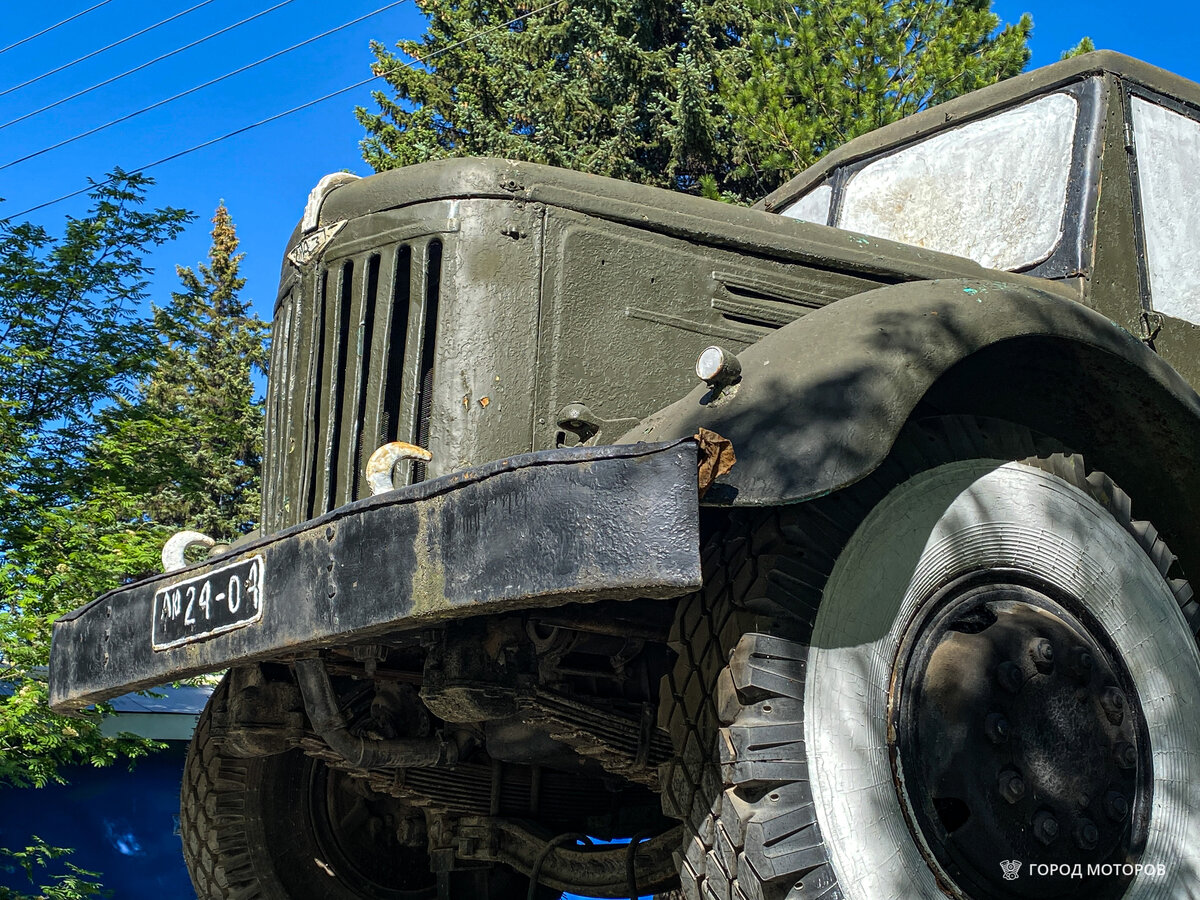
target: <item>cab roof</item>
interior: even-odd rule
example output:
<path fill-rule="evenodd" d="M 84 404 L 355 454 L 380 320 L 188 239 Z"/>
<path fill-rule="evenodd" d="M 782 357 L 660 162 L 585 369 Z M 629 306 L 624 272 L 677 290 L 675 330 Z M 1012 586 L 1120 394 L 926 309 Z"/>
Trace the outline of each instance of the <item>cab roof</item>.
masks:
<path fill-rule="evenodd" d="M 1103 50 L 1078 56 L 1017 76 L 969 93 L 909 116 L 847 142 L 761 200 L 754 208 L 774 213 L 789 204 L 840 166 L 945 130 L 948 125 L 966 122 L 1093 75 L 1112 75 L 1200 110 L 1200 85 L 1165 70 L 1116 52 Z"/>

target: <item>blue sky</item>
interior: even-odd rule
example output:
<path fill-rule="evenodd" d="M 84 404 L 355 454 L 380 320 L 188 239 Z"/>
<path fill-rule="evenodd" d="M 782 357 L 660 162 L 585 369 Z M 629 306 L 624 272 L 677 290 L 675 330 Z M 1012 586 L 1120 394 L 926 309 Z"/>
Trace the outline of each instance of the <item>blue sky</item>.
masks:
<path fill-rule="evenodd" d="M 356 146 L 363 132 L 351 113 L 356 104 L 370 105 L 370 87 L 364 87 L 282 120 L 155 169 L 152 203 L 190 208 L 199 216 L 185 236 L 155 255 L 156 296 L 162 297 L 177 284 L 174 264 L 194 265 L 206 256 L 211 215 L 222 198 L 232 212 L 245 253 L 246 293 L 262 316 L 269 317 L 284 243 L 301 212 L 308 192 L 322 175 L 343 169 L 369 174 Z M 411 0 L 255 69 L 82 140 L 0 172 L 0 215 L 10 215 L 85 186 L 118 165 L 129 170 L 369 77 L 371 38 L 389 42 L 422 32 L 422 19 Z M 0 165 L 189 88 L 386 5 L 392 0 L 295 0 L 249 24 L 92 93 L 0 131 Z M 276 4 L 280 0 L 213 0 L 206 6 L 154 31 L 35 84 L 0 97 L 0 125 Z M 0 92 L 192 6 L 202 0 L 112 0 L 104 6 L 36 40 L 0 55 Z M 94 5 L 98 0 L 65 0 L 61 2 L 6 4 L 0 47 Z M 78 198 L 27 216 L 57 232 L 65 215 L 83 213 L 87 198 Z"/>
<path fill-rule="evenodd" d="M 370 105 L 370 87 L 363 87 L 312 108 L 154 169 L 153 203 L 189 207 L 199 217 L 184 237 L 153 256 L 155 296 L 161 298 L 176 285 L 174 265 L 195 265 L 207 252 L 210 215 L 222 198 L 232 212 L 245 253 L 246 294 L 262 316 L 269 316 L 283 245 L 303 207 L 307 192 L 323 174 L 343 169 L 369 175 L 357 148 L 363 132 L 351 113 L 354 105 Z M 387 42 L 420 34 L 423 22 L 412 0 L 400 5 L 239 76 L 57 150 L 0 171 L 0 215 L 9 215 L 83 187 L 118 165 L 128 170 L 347 86 L 369 76 L 369 39 Z M 286 6 L 232 32 L 69 103 L 0 130 L 0 166 L 389 4 L 390 0 L 292 0 Z M 1104 48 L 1116 49 L 1200 80 L 1200 63 L 1195 61 L 1192 4 L 1150 1 L 1140 4 L 1001 0 L 994 7 L 1005 22 L 1028 10 L 1034 17 L 1033 67 L 1051 62 L 1086 33 Z M 0 96 L 0 125 L 273 5 L 280 0 L 211 0 L 206 5 L 150 33 L 32 85 Z M 0 92 L 190 7 L 202 0 L 110 0 L 105 5 L 40 38 L 0 54 Z M 59 3 L 6 3 L 0 48 L 93 5 L 98 0 L 68 0 Z M 86 204 L 80 197 L 27 216 L 57 232 L 66 214 L 81 214 Z"/>

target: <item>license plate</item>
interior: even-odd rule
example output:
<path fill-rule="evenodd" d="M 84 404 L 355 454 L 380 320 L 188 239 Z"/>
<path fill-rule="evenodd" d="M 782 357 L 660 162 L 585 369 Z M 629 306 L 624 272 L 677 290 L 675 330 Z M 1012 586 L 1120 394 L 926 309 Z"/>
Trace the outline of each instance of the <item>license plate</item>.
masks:
<path fill-rule="evenodd" d="M 263 556 L 256 556 L 250 559 L 233 563 L 158 590 L 154 598 L 152 628 L 152 648 L 160 650 L 203 639 L 256 622 L 262 616 L 264 567 Z"/>

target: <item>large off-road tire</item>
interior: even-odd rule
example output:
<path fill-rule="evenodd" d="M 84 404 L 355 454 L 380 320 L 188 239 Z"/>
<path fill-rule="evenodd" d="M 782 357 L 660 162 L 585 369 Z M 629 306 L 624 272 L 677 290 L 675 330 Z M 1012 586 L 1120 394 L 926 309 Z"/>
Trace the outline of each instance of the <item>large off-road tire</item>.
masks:
<path fill-rule="evenodd" d="M 886 464 L 865 481 L 827 499 L 775 510 L 733 514 L 704 549 L 705 588 L 682 603 L 671 638 L 679 660 L 663 685 L 663 723 L 672 733 L 678 756 L 664 771 L 664 807 L 692 827 L 680 860 L 684 897 L 759 900 L 942 898 L 949 883 L 965 898 L 1195 897 L 1200 875 L 1200 659 L 1195 638 L 1197 605 L 1171 554 L 1150 523 L 1132 517 L 1130 499 L 1105 475 L 1087 470 L 1081 457 L 1006 423 L 955 417 L 909 425 Z"/>
<path fill-rule="evenodd" d="M 421 835 L 423 823 L 420 813 L 392 798 L 372 792 L 364 782 L 297 751 L 246 760 L 227 755 L 214 732 L 214 716 L 225 702 L 228 679 L 217 687 L 199 721 L 186 760 L 181 795 L 181 832 L 185 859 L 199 900 L 437 900 L 438 890 Z M 487 870 L 451 874 L 450 895 L 457 900 L 526 900 L 529 880 L 502 866 Z M 407 842 L 398 837 L 407 829 L 411 836 Z"/>

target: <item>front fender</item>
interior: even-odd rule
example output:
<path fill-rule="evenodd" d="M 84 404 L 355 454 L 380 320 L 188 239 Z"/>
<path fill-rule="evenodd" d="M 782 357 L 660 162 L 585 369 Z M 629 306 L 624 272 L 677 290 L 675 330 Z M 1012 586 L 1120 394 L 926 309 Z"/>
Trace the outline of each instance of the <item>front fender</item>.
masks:
<path fill-rule="evenodd" d="M 1098 312 L 1049 292 L 999 281 L 941 280 L 889 286 L 844 299 L 809 314 L 771 334 L 739 355 L 743 373 L 740 382 L 716 396 L 704 385 L 643 421 L 620 441 L 661 441 L 693 434 L 702 426 L 731 439 L 739 462 L 710 489 L 704 502 L 719 505 L 766 505 L 796 502 L 830 493 L 863 478 L 883 461 L 908 417 L 936 385 L 946 400 L 936 410 L 1005 417 L 1061 438 L 1076 449 L 1090 451 L 1092 430 L 1114 431 L 1113 420 L 1137 419 L 1128 439 L 1163 444 L 1159 467 L 1171 467 L 1169 456 L 1190 472 L 1199 449 L 1200 398 L 1178 373 L 1140 341 Z M 1089 404 L 1104 413 L 1063 412 Z M 1156 453 L 1155 447 L 1142 446 L 1136 454 Z"/>

